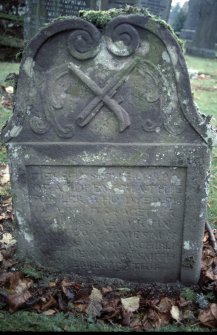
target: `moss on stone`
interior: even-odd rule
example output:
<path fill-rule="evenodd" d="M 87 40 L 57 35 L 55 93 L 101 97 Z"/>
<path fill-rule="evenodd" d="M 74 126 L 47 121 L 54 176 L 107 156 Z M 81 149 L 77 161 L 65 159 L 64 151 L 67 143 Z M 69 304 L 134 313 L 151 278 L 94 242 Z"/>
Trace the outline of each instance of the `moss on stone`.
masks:
<path fill-rule="evenodd" d="M 97 28 L 102 29 L 114 18 L 121 15 L 133 15 L 137 14 L 139 15 L 148 16 L 152 19 L 154 23 L 158 23 L 166 28 L 170 31 L 174 38 L 181 47 L 183 50 L 183 41 L 178 38 L 170 24 L 163 20 L 159 17 L 151 14 L 147 9 L 130 6 L 125 6 L 127 7 L 101 11 L 91 10 L 83 10 L 79 11 L 79 16 L 95 25 Z"/>
<path fill-rule="evenodd" d="M 105 11 L 85 10 L 79 11 L 79 15 L 81 18 L 86 20 L 94 24 L 97 28 L 102 29 L 106 26 L 106 24 L 116 17 L 122 15 L 138 14 L 147 16 L 151 16 L 151 15 L 147 10 L 143 8 L 139 8 L 131 6 L 127 6 L 123 8 L 105 10 Z"/>

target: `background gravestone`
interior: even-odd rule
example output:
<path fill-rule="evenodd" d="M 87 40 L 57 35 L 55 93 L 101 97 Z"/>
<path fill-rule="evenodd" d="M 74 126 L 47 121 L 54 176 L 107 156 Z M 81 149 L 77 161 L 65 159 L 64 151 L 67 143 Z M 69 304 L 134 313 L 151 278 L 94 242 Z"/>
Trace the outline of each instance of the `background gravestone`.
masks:
<path fill-rule="evenodd" d="M 171 4 L 171 0 L 104 0 L 102 1 L 101 2 L 101 9 L 119 8 L 128 5 L 147 8 L 152 14 L 159 16 L 164 20 L 168 20 L 170 11 Z"/>
<path fill-rule="evenodd" d="M 199 5 L 199 20 L 195 34 L 192 43 L 186 45 L 186 53 L 192 55 L 201 57 L 216 58 L 215 44 L 217 40 L 217 0 L 203 0 Z"/>
<path fill-rule="evenodd" d="M 24 31 L 24 36 L 26 40 L 30 40 L 39 30 L 41 28 L 47 23 L 56 18 L 62 16 L 78 16 L 79 10 L 90 9 L 96 9 L 96 0 L 54 0 L 56 1 L 48 0 L 26 0 L 26 7 L 27 7 L 26 11 Z"/>
<path fill-rule="evenodd" d="M 189 0 L 188 9 L 188 13 L 187 18 L 184 25 L 184 28 L 182 29 L 180 37 L 186 40 L 192 40 L 194 36 L 199 20 L 199 16 L 200 8 L 202 0 Z"/>
<path fill-rule="evenodd" d="M 18 240 L 20 257 L 28 257 L 46 267 L 57 271 L 70 272 L 86 277 L 115 278 L 139 282 L 173 282 L 196 283 L 199 277 L 203 235 L 206 216 L 207 186 L 209 174 L 211 138 L 207 120 L 198 114 L 192 99 L 188 74 L 181 49 L 171 32 L 165 25 L 151 17 L 138 14 L 119 16 L 108 23 L 101 32 L 91 23 L 78 18 L 57 21 L 43 30 L 30 42 L 22 62 L 16 95 L 15 110 L 12 118 L 2 132 L 2 138 L 7 144 L 9 154 L 14 208 L 19 228 Z"/>

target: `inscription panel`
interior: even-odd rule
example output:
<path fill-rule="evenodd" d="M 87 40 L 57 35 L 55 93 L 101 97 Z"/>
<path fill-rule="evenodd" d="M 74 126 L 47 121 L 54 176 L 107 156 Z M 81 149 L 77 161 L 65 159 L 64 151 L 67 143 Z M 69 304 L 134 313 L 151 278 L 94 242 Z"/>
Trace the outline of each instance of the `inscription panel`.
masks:
<path fill-rule="evenodd" d="M 78 16 L 80 10 L 91 9 L 95 9 L 96 5 L 96 0 L 63 0 L 59 1 L 43 0 L 26 0 L 27 12 L 25 19 L 24 34 L 26 39 L 29 39 L 33 37 L 45 23 L 47 23 L 58 17 L 63 16 Z"/>
<path fill-rule="evenodd" d="M 179 279 L 181 258 L 183 220 L 185 203 L 185 191 L 186 169 L 170 167 L 112 167 L 82 166 L 77 167 L 61 166 L 28 166 L 29 194 L 34 234 L 43 255 L 43 262 L 48 265 L 50 260 L 55 261 L 55 257 L 64 259 L 71 270 L 79 274 L 90 274 L 121 278 L 129 280 L 151 280 L 155 279 L 173 281 Z M 44 233 L 41 229 L 40 221 L 44 223 Z M 46 249 L 49 244 L 49 252 L 54 253 L 48 255 Z M 67 236 L 64 242 L 63 236 Z"/>

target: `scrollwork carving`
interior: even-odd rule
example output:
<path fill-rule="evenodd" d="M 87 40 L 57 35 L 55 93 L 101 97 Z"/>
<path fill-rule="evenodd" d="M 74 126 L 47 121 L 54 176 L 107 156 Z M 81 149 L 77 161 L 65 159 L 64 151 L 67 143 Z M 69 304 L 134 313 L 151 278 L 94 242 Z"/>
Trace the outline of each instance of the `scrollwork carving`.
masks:
<path fill-rule="evenodd" d="M 37 134 L 41 135 L 47 133 L 49 131 L 50 127 L 50 126 L 46 121 L 41 118 L 37 116 L 33 116 L 29 121 L 31 129 Z"/>
<path fill-rule="evenodd" d="M 70 52 L 73 57 L 79 60 L 84 60 L 92 58 L 96 56 L 96 55 L 99 51 L 100 37 L 100 33 L 96 27 L 95 27 L 91 24 L 87 22 L 85 24 L 80 22 L 80 28 L 79 26 L 73 31 L 69 35 L 67 43 L 69 52 Z"/>
<path fill-rule="evenodd" d="M 117 21 L 117 24 L 114 25 L 114 19 L 112 22 L 113 26 L 108 24 L 106 32 L 106 36 L 107 46 L 108 50 L 115 55 L 124 57 L 132 55 L 140 45 L 140 38 L 138 32 L 134 26 L 126 22 L 126 23 L 121 22 Z"/>

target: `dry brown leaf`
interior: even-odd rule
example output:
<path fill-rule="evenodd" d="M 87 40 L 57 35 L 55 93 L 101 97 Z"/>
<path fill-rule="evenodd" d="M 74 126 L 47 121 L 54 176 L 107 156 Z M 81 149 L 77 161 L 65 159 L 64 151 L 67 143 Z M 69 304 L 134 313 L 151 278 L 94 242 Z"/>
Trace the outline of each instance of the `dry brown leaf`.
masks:
<path fill-rule="evenodd" d="M 6 204 L 6 206 L 10 205 L 11 207 L 12 203 L 12 197 L 11 196 L 7 196 L 2 202 L 2 203 L 5 207 Z"/>
<path fill-rule="evenodd" d="M 25 305 L 26 301 L 32 297 L 31 293 L 27 290 L 19 294 L 8 295 L 8 303 L 10 308 L 9 309 L 10 312 L 14 312 L 20 308 L 21 308 Z"/>
<path fill-rule="evenodd" d="M 46 303 L 41 307 L 41 311 L 46 311 L 46 310 L 50 309 L 51 306 L 55 306 L 57 303 L 57 302 L 55 298 L 51 296 L 47 302 L 46 300 Z"/>
<path fill-rule="evenodd" d="M 101 314 L 102 308 L 102 293 L 97 288 L 93 288 L 89 298 L 90 300 L 90 301 L 87 308 L 86 313 L 90 316 L 94 317 L 98 316 L 98 318 Z"/>
<path fill-rule="evenodd" d="M 50 309 L 45 311 L 41 314 L 48 316 L 51 316 L 55 314 L 56 312 L 56 310 L 52 309 Z"/>
<path fill-rule="evenodd" d="M 48 286 L 49 284 L 49 287 L 54 288 L 52 287 L 56 287 L 56 282 L 49 282 Z"/>
<path fill-rule="evenodd" d="M 172 304 L 172 303 L 171 299 L 167 298 L 168 297 L 163 297 L 160 301 L 158 305 L 157 306 L 157 310 L 158 308 L 159 312 L 163 313 L 167 313 L 170 312 Z"/>
<path fill-rule="evenodd" d="M 66 278 L 64 278 L 61 283 L 61 286 L 62 288 L 67 287 L 67 288 L 73 285 L 74 283 L 68 279 Z"/>
<path fill-rule="evenodd" d="M 22 273 L 18 272 L 4 272 L 0 277 L 0 285 L 12 291 L 16 294 L 20 294 L 32 286 L 33 282 L 30 278 L 25 278 Z"/>
<path fill-rule="evenodd" d="M 4 261 L 3 260 L 3 256 L 0 250 L 0 262 Z"/>
<path fill-rule="evenodd" d="M 132 312 L 128 311 L 127 310 L 123 308 L 122 315 L 122 325 L 125 326 L 130 326 L 133 314 Z"/>
<path fill-rule="evenodd" d="M 79 303 L 77 304 L 73 304 L 71 305 L 75 308 L 76 312 L 82 313 L 86 312 L 88 305 L 87 304 L 83 304 Z"/>
<path fill-rule="evenodd" d="M 101 291 L 102 289 L 102 294 L 104 295 L 113 291 L 112 287 L 109 286 L 109 287 L 102 288 Z"/>
<path fill-rule="evenodd" d="M 123 307 L 125 310 L 125 311 L 130 312 L 134 312 L 138 310 L 139 309 L 140 297 L 136 296 L 132 297 L 126 298 L 121 298 L 121 302 Z"/>
<path fill-rule="evenodd" d="M 33 284 L 33 280 L 29 278 L 22 278 L 21 280 L 20 278 L 15 288 L 15 292 L 19 294 L 21 293 L 32 286 Z"/>
<path fill-rule="evenodd" d="M 172 318 L 178 322 L 181 320 L 181 313 L 178 307 L 178 306 L 173 305 L 170 311 Z"/>
<path fill-rule="evenodd" d="M 9 289 L 13 289 L 15 288 L 18 281 L 21 277 L 21 273 L 19 272 L 5 272 L 0 275 L 0 286 L 5 287 Z"/>
<path fill-rule="evenodd" d="M 217 280 L 217 274 L 215 274 L 213 270 L 214 270 L 210 265 L 210 269 L 209 267 L 208 269 L 205 273 L 206 278 L 211 279 L 213 281 Z"/>
<path fill-rule="evenodd" d="M 208 309 L 200 311 L 198 318 L 201 323 L 205 326 L 210 327 L 208 328 L 213 328 L 217 327 L 217 304 L 214 304 L 214 303 L 210 305 Z"/>
<path fill-rule="evenodd" d="M 142 323 L 144 330 L 149 330 L 151 328 L 159 328 L 161 323 L 160 318 L 158 314 L 155 310 L 151 309 L 150 308 L 143 318 Z"/>
<path fill-rule="evenodd" d="M 206 231 L 204 234 L 203 242 L 204 242 L 208 241 L 209 237 L 209 233 Z"/>

